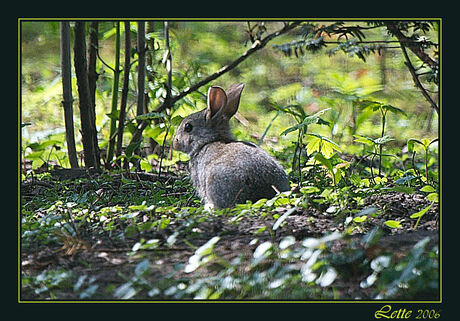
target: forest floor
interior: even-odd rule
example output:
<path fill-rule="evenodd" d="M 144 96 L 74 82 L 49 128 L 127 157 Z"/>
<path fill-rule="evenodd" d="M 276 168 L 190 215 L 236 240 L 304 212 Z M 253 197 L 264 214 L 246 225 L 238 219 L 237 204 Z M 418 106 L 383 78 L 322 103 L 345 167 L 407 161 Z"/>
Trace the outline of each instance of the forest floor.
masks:
<path fill-rule="evenodd" d="M 439 245 L 440 218 L 438 204 L 434 202 L 415 228 L 415 220 L 408 217 L 416 211 L 429 206 L 431 202 L 421 195 L 393 191 L 373 194 L 363 199 L 359 209 L 369 209 L 365 221 L 351 225 L 329 205 L 309 206 L 280 206 L 267 210 L 246 208 L 237 212 L 208 213 L 202 210 L 192 211 L 193 207 L 199 208 L 198 200 L 190 198 L 190 187 L 177 186 L 184 178 L 165 174 L 158 183 L 156 175 L 143 174 L 130 177 L 118 174 L 104 174 L 64 176 L 58 171 L 51 171 L 41 177 L 26 180 L 21 183 L 22 212 L 21 217 L 21 275 L 22 281 L 21 300 L 57 299 L 62 300 L 110 300 L 124 298 L 140 300 L 164 300 L 193 298 L 193 295 L 172 295 L 171 285 L 182 282 L 191 284 L 190 274 L 183 270 L 198 248 L 217 235 L 220 239 L 213 248 L 214 263 L 242 261 L 236 265 L 240 273 L 255 273 L 252 264 L 257 246 L 267 241 L 277 245 L 288 236 L 293 236 L 295 240 L 318 239 L 336 232 L 343 233 L 348 229 L 346 236 L 332 240 L 326 251 L 331 255 L 344 255 L 360 253 L 360 260 L 352 261 L 344 270 L 357 269 L 347 274 L 342 271 L 330 291 L 322 292 L 319 298 L 358 299 L 371 299 L 376 293 L 376 288 L 361 286 L 370 270 L 360 266 L 382 255 L 390 255 L 395 264 L 405 258 L 417 242 L 429 237 L 427 249 Z M 205 269 L 198 269 L 200 278 L 212 277 L 222 270 L 207 263 Z M 185 213 L 167 202 L 177 196 L 184 198 L 183 205 L 191 205 Z M 380 234 L 378 242 L 366 245 L 366 238 L 377 226 Z M 389 220 L 400 221 L 400 228 L 390 228 L 383 223 Z M 436 299 L 430 291 L 425 298 L 423 291 L 415 294 L 415 298 Z M 148 263 L 148 273 L 137 273 L 145 259 Z M 278 228 L 274 229 L 280 216 L 290 211 Z M 289 260 L 299 270 L 304 263 L 300 260 Z M 251 296 L 240 295 L 238 299 L 245 299 Z M 293 247 L 302 247 L 296 243 Z"/>

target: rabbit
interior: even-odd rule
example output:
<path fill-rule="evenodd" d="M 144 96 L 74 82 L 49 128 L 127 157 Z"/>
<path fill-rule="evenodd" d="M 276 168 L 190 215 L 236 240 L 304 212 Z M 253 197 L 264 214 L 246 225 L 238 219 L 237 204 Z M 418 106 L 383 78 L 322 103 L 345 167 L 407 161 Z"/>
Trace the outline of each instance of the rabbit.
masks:
<path fill-rule="evenodd" d="M 235 207 L 233 205 L 244 203 L 248 200 L 254 202 L 263 198 L 271 199 L 279 192 L 289 191 L 290 184 L 287 174 L 279 164 L 266 152 L 252 143 L 235 140 L 230 128 L 229 120 L 237 112 L 244 83 L 239 83 L 231 86 L 225 91 L 219 86 L 211 86 L 208 91 L 207 100 L 207 108 L 184 118 L 178 127 L 173 140 L 173 148 L 186 153 L 190 156 L 189 166 L 190 178 L 199 195 L 206 207 L 218 209 Z"/>

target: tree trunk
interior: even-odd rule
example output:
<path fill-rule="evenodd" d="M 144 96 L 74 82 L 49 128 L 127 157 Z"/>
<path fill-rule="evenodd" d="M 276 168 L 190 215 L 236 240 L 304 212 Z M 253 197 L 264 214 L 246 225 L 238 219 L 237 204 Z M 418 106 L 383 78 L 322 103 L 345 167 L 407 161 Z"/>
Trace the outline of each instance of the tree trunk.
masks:
<path fill-rule="evenodd" d="M 115 54 L 115 67 L 113 71 L 114 73 L 112 92 L 111 120 L 110 122 L 109 145 L 108 144 L 106 163 L 106 168 L 109 168 L 114 154 L 115 145 L 115 141 L 117 133 L 117 125 L 116 127 L 117 118 L 116 116 L 118 101 L 119 77 L 120 71 L 119 65 L 120 61 L 120 23 L 118 20 L 116 23 L 116 31 Z"/>
<path fill-rule="evenodd" d="M 144 93 L 145 89 L 145 21 L 137 21 L 138 28 L 137 41 L 138 63 L 138 85 L 137 102 L 137 106 L 136 115 L 140 115 L 145 113 L 145 97 Z M 142 141 L 142 136 L 140 135 L 136 137 L 133 136 L 132 141 L 134 143 L 138 143 Z M 140 155 L 140 145 L 135 149 L 135 154 Z M 142 120 L 138 120 L 138 125 L 142 124 Z"/>
<path fill-rule="evenodd" d="M 64 21 L 60 23 L 61 44 L 61 66 L 62 74 L 63 96 L 63 100 L 64 116 L 66 132 L 66 138 L 69 161 L 72 168 L 78 168 L 78 161 L 76 151 L 75 142 L 73 114 L 73 99 L 72 95 L 71 72 L 70 25 L 68 21 Z"/>
<path fill-rule="evenodd" d="M 116 155 L 117 157 L 121 155 L 122 144 L 123 138 L 124 124 L 126 112 L 126 108 L 128 95 L 129 85 L 130 64 L 131 46 L 130 24 L 129 20 L 124 22 L 125 32 L 125 40 L 124 38 L 125 46 L 124 53 L 123 82 L 122 93 L 121 98 L 119 118 L 118 131 L 117 136 Z"/>
<path fill-rule="evenodd" d="M 98 45 L 98 29 L 99 21 L 91 21 L 89 29 L 89 37 L 88 60 L 88 75 L 89 93 L 91 101 L 91 126 L 93 130 L 93 144 L 95 147 L 95 154 L 97 163 L 100 164 L 100 151 L 98 145 L 97 137 L 96 118 L 96 101 L 95 97 L 96 89 L 96 83 L 99 75 L 96 70 L 97 55 Z"/>
<path fill-rule="evenodd" d="M 74 43 L 74 64 L 77 81 L 79 99 L 79 103 L 81 123 L 81 129 L 85 166 L 89 168 L 93 167 L 98 169 L 99 165 L 96 160 L 95 153 L 95 149 L 93 135 L 93 130 L 91 124 L 91 102 L 89 90 L 87 67 L 86 52 L 85 27 L 85 21 L 75 21 L 74 34 L 75 38 Z"/>
<path fill-rule="evenodd" d="M 139 21 L 138 24 L 137 48 L 138 54 L 138 84 L 137 107 L 137 115 L 140 115 L 144 113 L 145 103 L 144 91 L 145 91 L 145 21 Z"/>

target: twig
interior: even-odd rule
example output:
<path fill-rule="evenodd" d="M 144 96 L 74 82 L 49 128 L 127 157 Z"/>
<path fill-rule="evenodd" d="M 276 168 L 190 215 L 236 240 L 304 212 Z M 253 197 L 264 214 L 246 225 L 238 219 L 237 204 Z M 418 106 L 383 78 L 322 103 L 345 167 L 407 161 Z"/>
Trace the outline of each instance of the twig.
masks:
<path fill-rule="evenodd" d="M 94 47 L 95 47 L 96 54 L 99 60 L 108 68 L 113 72 L 115 72 L 115 68 L 112 67 L 105 62 L 101 57 L 99 53 L 99 48 L 97 46 L 91 45 Z"/>
<path fill-rule="evenodd" d="M 422 50 L 416 45 L 413 45 L 417 42 L 415 42 L 411 39 L 405 36 L 398 28 L 395 24 L 394 22 L 388 21 L 389 22 L 385 22 L 385 25 L 390 32 L 396 37 L 401 44 L 403 47 L 403 45 L 407 45 L 412 52 L 421 60 L 431 67 L 433 70 L 436 66 L 436 62 L 432 59 Z"/>
<path fill-rule="evenodd" d="M 170 101 L 165 101 L 155 109 L 155 112 L 161 112 L 173 105 L 174 103 L 203 86 L 234 68 L 255 52 L 263 48 L 270 41 L 274 38 L 279 36 L 293 29 L 299 25 L 302 21 L 296 21 L 289 24 L 285 24 L 283 28 L 270 34 L 261 40 L 254 43 L 250 48 L 234 61 L 227 65 L 221 68 L 217 71 L 193 85 L 185 89 L 176 95 L 171 97 Z M 138 126 L 133 136 L 131 143 L 139 140 L 143 131 L 148 126 L 148 120 L 142 120 Z"/>
<path fill-rule="evenodd" d="M 257 51 L 263 48 L 270 41 L 274 38 L 291 30 L 301 23 L 300 21 L 296 21 L 271 34 L 259 41 L 257 41 L 252 45 L 250 49 L 245 52 L 238 58 L 231 63 L 223 67 L 214 73 L 205 78 L 194 85 L 186 89 L 172 98 L 170 103 L 172 104 L 204 85 L 217 78 L 223 74 L 233 69 L 252 54 Z M 159 106 L 156 111 L 162 111 L 158 109 L 162 106 Z"/>
<path fill-rule="evenodd" d="M 167 73 L 167 77 L 166 96 L 165 100 L 167 103 L 170 99 L 172 94 L 172 56 L 170 47 L 169 34 L 169 25 L 168 21 L 165 21 L 164 24 L 165 42 L 165 46 L 166 52 L 165 61 Z"/>
<path fill-rule="evenodd" d="M 164 156 L 164 153 L 166 141 L 168 134 L 169 134 L 170 124 L 167 124 L 166 129 L 166 133 L 162 143 L 162 147 L 161 152 L 159 165 L 158 172 L 158 178 L 159 180 L 161 176 L 162 164 Z"/>
<path fill-rule="evenodd" d="M 436 111 L 439 115 L 439 107 L 433 100 L 421 83 L 415 70 L 414 67 L 411 62 L 404 44 L 402 43 L 401 42 L 401 47 L 403 54 L 405 58 L 405 63 L 408 68 L 410 73 L 411 73 L 413 80 L 415 84 L 421 91 L 423 95 L 426 99 Z"/>

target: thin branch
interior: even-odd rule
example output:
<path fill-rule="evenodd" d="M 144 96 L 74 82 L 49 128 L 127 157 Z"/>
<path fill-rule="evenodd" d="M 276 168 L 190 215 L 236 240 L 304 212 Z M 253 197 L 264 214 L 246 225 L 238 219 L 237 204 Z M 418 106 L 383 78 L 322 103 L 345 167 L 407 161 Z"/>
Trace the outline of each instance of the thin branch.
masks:
<path fill-rule="evenodd" d="M 250 49 L 245 52 L 238 58 L 231 63 L 223 67 L 214 73 L 205 78 L 194 85 L 187 88 L 183 91 L 178 94 L 171 99 L 171 104 L 173 104 L 177 101 L 206 84 L 219 77 L 225 73 L 233 69 L 243 61 L 255 52 L 263 48 L 270 41 L 274 38 L 291 30 L 301 23 L 300 21 L 296 21 L 271 34 L 259 41 L 257 41 L 252 45 Z M 165 107 L 159 106 L 156 111 L 162 111 Z"/>
<path fill-rule="evenodd" d="M 137 41 L 138 63 L 138 84 L 137 103 L 136 116 L 140 115 L 145 113 L 145 98 L 144 94 L 145 86 L 145 21 L 138 21 L 137 24 L 138 30 Z"/>
<path fill-rule="evenodd" d="M 99 53 L 99 48 L 94 46 L 96 50 L 96 54 L 99 60 L 108 68 L 113 72 L 115 72 L 115 69 L 106 63 L 101 57 Z"/>
<path fill-rule="evenodd" d="M 170 99 L 172 94 L 172 56 L 170 47 L 169 32 L 169 25 L 168 21 L 164 22 L 165 44 L 166 53 L 165 58 L 165 63 L 168 77 L 167 80 L 166 92 L 166 96 L 165 100 L 167 104 Z"/>
<path fill-rule="evenodd" d="M 395 24 L 394 22 L 388 21 L 389 22 L 385 22 L 385 25 L 390 32 L 396 37 L 401 44 L 402 45 L 407 45 L 407 46 L 417 57 L 428 65 L 433 69 L 436 68 L 436 62 L 417 46 L 413 40 L 405 36 L 398 28 Z"/>
<path fill-rule="evenodd" d="M 426 99 L 436 111 L 439 115 L 439 106 L 433 100 L 421 83 L 416 72 L 414 67 L 411 62 L 404 44 L 402 43 L 401 42 L 401 47 L 405 59 L 405 63 L 409 70 L 412 76 L 413 80 L 415 84 L 421 91 L 423 95 Z"/>
<path fill-rule="evenodd" d="M 229 71 L 233 69 L 255 52 L 265 47 L 268 42 L 277 37 L 293 29 L 299 25 L 302 21 L 295 21 L 290 24 L 285 24 L 284 27 L 279 30 L 268 35 L 260 41 L 256 41 L 250 48 L 234 61 L 224 66 L 214 73 L 210 75 L 193 85 L 185 89 L 176 95 L 171 97 L 168 103 L 165 101 L 155 109 L 155 112 L 161 112 L 189 94 L 195 91 L 199 88 L 214 80 Z M 148 126 L 148 121 L 143 119 L 137 127 L 136 131 L 133 135 L 131 142 L 134 142 L 140 139 L 143 131 Z"/>
<path fill-rule="evenodd" d="M 70 25 L 68 21 L 62 21 L 60 24 L 60 34 L 61 68 L 63 91 L 63 100 L 62 102 L 64 110 L 65 130 L 69 161 L 72 168 L 78 168 L 78 162 L 75 143 L 73 112 L 73 103 L 71 79 L 71 56 Z"/>
<path fill-rule="evenodd" d="M 397 40 L 377 40 L 373 41 L 357 41 L 353 44 L 366 44 L 383 43 L 399 43 L 399 41 Z M 324 41 L 325 44 L 340 44 L 345 43 L 344 41 Z"/>

